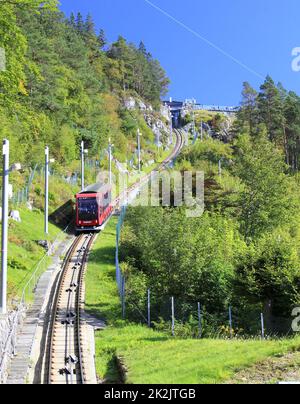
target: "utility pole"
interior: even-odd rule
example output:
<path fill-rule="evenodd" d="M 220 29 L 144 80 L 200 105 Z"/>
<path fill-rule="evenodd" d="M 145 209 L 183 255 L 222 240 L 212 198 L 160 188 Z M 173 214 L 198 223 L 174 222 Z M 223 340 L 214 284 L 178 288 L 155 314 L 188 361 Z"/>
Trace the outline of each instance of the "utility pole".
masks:
<path fill-rule="evenodd" d="M 8 223 L 9 197 L 8 193 L 9 183 L 9 173 L 12 171 L 18 171 L 21 169 L 21 165 L 17 163 L 10 167 L 9 164 L 9 154 L 10 150 L 9 145 L 9 140 L 5 139 L 3 142 L 3 168 L 2 199 L 2 234 L 1 245 L 2 249 L 1 260 L 1 266 L 0 289 L 0 314 L 5 315 L 7 312 L 7 271 L 8 263 L 7 265 L 8 253 Z"/>
<path fill-rule="evenodd" d="M 193 136 L 195 139 L 196 130 L 195 115 L 195 108 L 196 100 L 193 99 L 192 102 L 192 108 L 193 124 Z"/>
<path fill-rule="evenodd" d="M 139 173 L 141 173 L 141 141 L 140 137 L 141 139 L 141 134 L 139 128 L 137 132 L 137 136 L 138 152 L 138 165 Z"/>
<path fill-rule="evenodd" d="M 201 141 L 203 141 L 203 122 L 201 119 Z"/>
<path fill-rule="evenodd" d="M 45 209 L 44 228 L 45 234 L 48 235 L 49 233 L 48 223 L 49 213 L 49 148 L 47 145 L 45 148 Z"/>
<path fill-rule="evenodd" d="M 170 106 L 169 105 L 170 121 L 170 145 L 174 144 L 173 143 L 173 124 L 172 119 L 173 119 L 172 115 L 172 111 Z"/>
<path fill-rule="evenodd" d="M 109 138 L 109 150 L 108 148 L 109 154 L 109 185 L 112 185 L 112 148 L 113 146 L 111 142 L 111 138 Z"/>
<path fill-rule="evenodd" d="M 1 268 L 1 287 L 0 291 L 1 295 L 0 304 L 0 314 L 6 314 L 7 310 L 7 261 L 8 229 L 8 198 L 9 176 L 9 141 L 5 139 L 3 142 L 3 169 L 2 202 L 2 245 Z"/>

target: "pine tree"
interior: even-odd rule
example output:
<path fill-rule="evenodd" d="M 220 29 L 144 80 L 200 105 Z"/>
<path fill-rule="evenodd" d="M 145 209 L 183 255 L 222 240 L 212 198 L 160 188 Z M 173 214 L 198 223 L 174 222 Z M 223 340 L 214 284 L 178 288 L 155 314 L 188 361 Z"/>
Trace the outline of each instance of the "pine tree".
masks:
<path fill-rule="evenodd" d="M 94 36 L 95 34 L 95 24 L 93 20 L 93 18 L 91 14 L 88 14 L 86 20 L 84 24 L 84 29 L 85 33 L 89 36 Z"/>
<path fill-rule="evenodd" d="M 81 34 L 84 34 L 85 30 L 85 25 L 82 14 L 80 12 L 77 14 L 76 23 L 76 27 L 77 31 Z"/>
<path fill-rule="evenodd" d="M 261 90 L 258 96 L 258 100 L 259 114 L 260 121 L 266 125 L 269 137 L 271 141 L 275 142 L 276 145 L 280 146 L 284 146 L 285 142 L 285 120 L 283 112 L 283 103 L 280 92 L 271 77 L 267 76 L 266 80 L 259 90 Z"/>
<path fill-rule="evenodd" d="M 98 39 L 98 44 L 101 51 L 104 48 L 107 43 L 107 41 L 105 33 L 103 29 L 101 29 L 98 36 L 97 41 Z"/>
<path fill-rule="evenodd" d="M 299 169 L 300 142 L 300 99 L 294 92 L 290 92 L 287 96 L 285 100 L 284 111 L 286 122 L 286 133 L 287 143 L 286 147 L 287 149 L 287 162 L 291 167 L 295 171 Z"/>
<path fill-rule="evenodd" d="M 248 128 L 250 135 L 254 135 L 257 130 L 258 117 L 257 98 L 258 94 L 255 89 L 252 88 L 248 82 L 244 82 L 243 85 L 242 95 L 241 108 L 238 114 L 238 119 L 240 126 Z"/>
<path fill-rule="evenodd" d="M 74 13 L 72 12 L 70 16 L 69 22 L 71 27 L 74 28 L 76 28 L 76 21 Z"/>

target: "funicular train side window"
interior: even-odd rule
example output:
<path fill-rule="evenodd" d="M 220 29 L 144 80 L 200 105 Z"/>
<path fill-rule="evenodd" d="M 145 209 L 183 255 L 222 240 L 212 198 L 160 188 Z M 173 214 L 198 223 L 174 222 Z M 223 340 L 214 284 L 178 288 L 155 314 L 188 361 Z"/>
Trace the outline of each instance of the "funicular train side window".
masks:
<path fill-rule="evenodd" d="M 109 192 L 107 192 L 104 196 L 104 202 L 105 210 L 108 206 L 109 204 Z"/>
<path fill-rule="evenodd" d="M 98 197 L 99 211 L 100 217 L 102 214 L 104 209 L 103 208 L 103 198 L 102 194 L 99 194 Z"/>

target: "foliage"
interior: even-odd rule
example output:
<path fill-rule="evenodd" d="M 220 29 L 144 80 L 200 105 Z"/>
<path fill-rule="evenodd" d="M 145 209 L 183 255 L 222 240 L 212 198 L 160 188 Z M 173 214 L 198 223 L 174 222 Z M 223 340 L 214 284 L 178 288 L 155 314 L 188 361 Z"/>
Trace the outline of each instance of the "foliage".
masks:
<path fill-rule="evenodd" d="M 6 70 L 0 73 L 0 116 L 2 124 L 0 130 L 1 135 L 10 139 L 12 160 L 17 160 L 30 166 L 43 159 L 43 147 L 48 144 L 54 157 L 60 165 L 70 165 L 78 155 L 79 144 L 81 140 L 85 141 L 91 157 L 99 156 L 107 144 L 110 136 L 119 152 L 118 157 L 125 160 L 127 156 L 127 147 L 137 142 L 133 137 L 133 127 L 128 125 L 128 120 L 123 105 L 124 98 L 130 95 L 144 99 L 155 106 L 159 105 L 160 97 L 167 90 L 168 80 L 158 61 L 154 60 L 142 43 L 139 48 L 123 39 L 108 47 L 104 31 L 97 32 L 91 14 L 84 18 L 79 14 L 68 19 L 59 11 L 56 0 L 39 1 L 35 0 L 2 1 L 0 17 L 0 47 L 4 48 L 6 56 Z M 147 129 L 144 134 L 146 139 L 150 141 L 152 136 Z M 143 121 L 141 113 L 137 112 L 138 122 Z M 126 77 L 126 89 L 122 84 L 122 76 Z"/>
<path fill-rule="evenodd" d="M 164 316 L 169 312 L 169 298 L 174 296 L 184 315 L 200 300 L 210 313 L 224 312 L 231 293 L 230 289 L 231 279 L 233 275 L 233 264 L 236 252 L 243 248 L 243 243 L 239 238 L 233 223 L 216 214 L 212 215 L 206 214 L 200 218 L 192 220 L 186 217 L 185 209 L 141 208 L 135 208 L 128 212 L 126 224 L 122 237 L 121 251 L 122 257 L 131 267 L 128 276 L 131 288 L 138 295 L 147 291 L 144 285 L 144 291 L 139 290 L 140 284 L 137 280 L 146 278 L 147 287 L 152 290 L 156 314 Z M 163 229 L 160 223 L 164 223 Z"/>
<path fill-rule="evenodd" d="M 298 193 L 293 193 L 295 186 L 292 180 L 285 174 L 286 170 L 283 157 L 280 151 L 270 142 L 263 136 L 258 136 L 254 139 L 250 139 L 246 136 L 241 136 L 236 143 L 236 159 L 233 171 L 242 181 L 244 188 L 239 197 L 241 230 L 246 239 L 251 238 L 258 238 L 263 233 L 267 231 L 271 231 L 275 228 L 285 223 L 299 207 L 299 200 L 297 201 L 295 197 Z"/>
<path fill-rule="evenodd" d="M 236 129 L 237 133 L 248 133 L 254 137 L 261 132 L 262 128 L 265 128 L 269 139 L 284 152 L 286 162 L 294 171 L 298 170 L 299 166 L 300 140 L 299 136 L 300 130 L 299 114 L 300 106 L 300 99 L 298 95 L 293 92 L 286 91 L 280 83 L 277 86 L 269 75 L 262 85 L 259 92 L 252 88 L 248 82 L 244 83 L 243 87 L 241 107 L 236 124 Z"/>

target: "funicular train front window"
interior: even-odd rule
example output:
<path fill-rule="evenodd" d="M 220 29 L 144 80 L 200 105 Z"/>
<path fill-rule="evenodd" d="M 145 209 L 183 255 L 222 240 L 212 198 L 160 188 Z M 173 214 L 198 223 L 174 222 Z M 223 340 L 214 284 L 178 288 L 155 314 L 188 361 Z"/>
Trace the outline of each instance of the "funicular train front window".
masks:
<path fill-rule="evenodd" d="M 98 204 L 96 198 L 79 198 L 78 201 L 78 210 L 79 220 L 87 221 L 96 220 L 98 217 Z"/>

